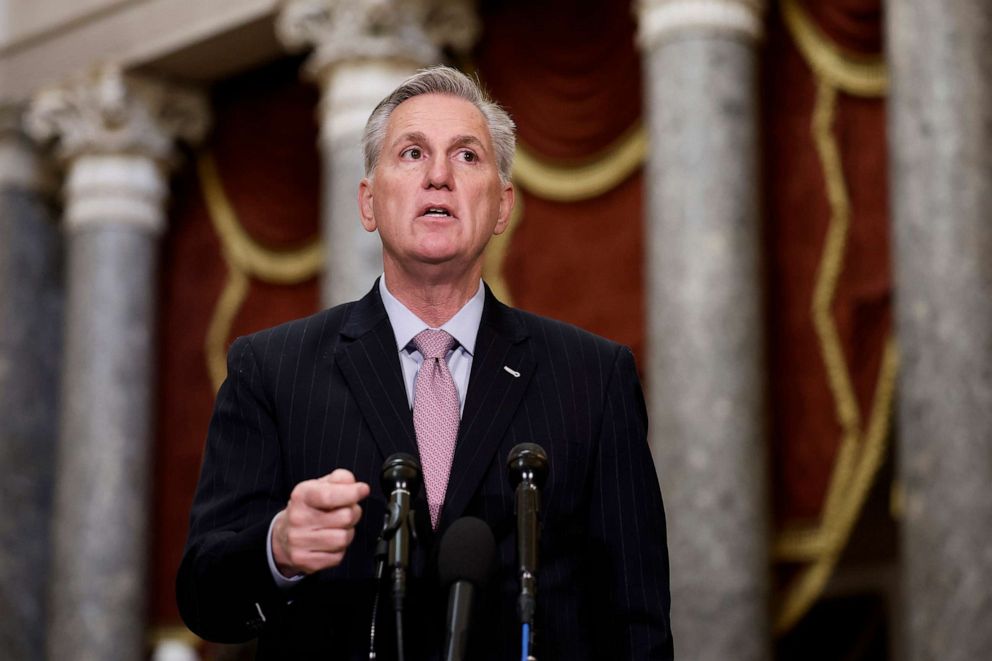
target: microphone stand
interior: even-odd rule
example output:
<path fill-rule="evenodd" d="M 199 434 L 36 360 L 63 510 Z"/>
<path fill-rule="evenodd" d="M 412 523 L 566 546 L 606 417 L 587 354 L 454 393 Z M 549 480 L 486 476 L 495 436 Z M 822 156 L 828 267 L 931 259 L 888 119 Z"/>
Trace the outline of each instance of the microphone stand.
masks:
<path fill-rule="evenodd" d="M 536 547 L 520 546 L 520 592 L 518 600 L 518 612 L 522 626 L 522 661 L 537 661 L 531 653 L 534 647 L 534 624 L 537 596 L 537 579 L 536 575 L 537 561 Z M 518 486 L 516 503 L 518 520 L 518 539 L 538 539 L 539 492 L 537 486 L 528 480 Z"/>
<path fill-rule="evenodd" d="M 521 624 L 521 661 L 537 661 L 532 653 L 535 640 L 534 628 L 536 607 L 539 535 L 540 489 L 546 479 L 548 468 L 548 460 L 544 449 L 534 443 L 523 443 L 512 448 L 507 460 L 508 476 L 515 491 L 515 511 L 517 518 L 517 531 L 520 589 L 518 604 L 518 612 Z"/>
<path fill-rule="evenodd" d="M 387 515 L 383 541 L 387 543 L 388 565 L 391 571 L 393 606 L 395 615 L 397 642 L 397 661 L 404 661 L 403 611 L 406 593 L 406 575 L 409 564 L 410 541 L 416 541 L 415 530 L 413 523 L 414 511 L 409 508 L 410 493 L 406 490 L 401 490 L 404 498 L 399 498 Z M 381 543 L 376 546 L 378 553 Z M 383 572 L 378 572 L 380 579 Z"/>
<path fill-rule="evenodd" d="M 397 631 L 398 661 L 404 661 L 403 610 L 406 593 L 406 575 L 409 559 L 411 540 L 416 541 L 413 511 L 410 507 L 413 496 L 420 486 L 420 466 L 412 456 L 400 453 L 389 456 L 384 464 L 381 477 L 383 491 L 390 495 L 382 531 L 378 539 L 374 555 L 376 563 L 375 574 L 377 585 L 381 586 L 387 564 L 392 578 L 392 593 Z M 373 605 L 372 624 L 370 632 L 370 661 L 375 659 L 375 624 L 378 610 L 379 590 L 377 589 Z"/>
<path fill-rule="evenodd" d="M 370 628 L 369 661 L 375 661 L 377 657 L 375 645 L 376 624 L 378 611 L 378 607 L 385 567 L 385 563 L 388 552 L 388 542 L 386 538 L 387 530 L 390 526 L 390 513 L 387 511 L 382 530 L 378 538 L 374 553 L 375 566 L 374 577 L 376 588 L 373 603 Z"/>

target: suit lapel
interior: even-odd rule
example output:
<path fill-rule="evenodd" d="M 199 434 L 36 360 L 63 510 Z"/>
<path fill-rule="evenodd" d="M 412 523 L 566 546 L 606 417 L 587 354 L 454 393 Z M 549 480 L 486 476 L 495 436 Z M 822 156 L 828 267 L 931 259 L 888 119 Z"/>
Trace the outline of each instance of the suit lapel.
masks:
<path fill-rule="evenodd" d="M 348 317 L 341 329 L 341 340 L 335 352 L 335 359 L 361 411 L 384 458 L 396 452 L 404 452 L 418 456 L 415 434 L 397 350 L 395 336 L 380 298 L 377 281 L 372 291 L 353 305 Z"/>
<path fill-rule="evenodd" d="M 535 363 L 527 351 L 526 331 L 514 311 L 498 302 L 487 287 L 484 311 L 477 337 L 465 407 L 460 425 L 457 444 L 449 479 L 439 531 L 461 516 L 493 460 L 502 461 L 496 454 L 504 434 L 513 417 L 535 369 Z"/>

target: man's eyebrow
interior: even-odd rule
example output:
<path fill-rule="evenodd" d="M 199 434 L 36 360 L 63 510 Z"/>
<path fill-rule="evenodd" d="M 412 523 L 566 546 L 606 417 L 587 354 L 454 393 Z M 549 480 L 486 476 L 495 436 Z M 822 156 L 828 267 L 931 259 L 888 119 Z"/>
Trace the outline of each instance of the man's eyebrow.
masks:
<path fill-rule="evenodd" d="M 427 138 L 425 134 L 419 131 L 414 131 L 405 133 L 397 137 L 393 144 L 394 146 L 402 143 L 406 143 L 410 142 L 420 144 L 424 144 L 427 142 Z"/>
<path fill-rule="evenodd" d="M 453 147 L 473 146 L 479 149 L 484 149 L 485 146 L 481 140 L 475 136 L 470 134 L 456 136 L 452 142 Z"/>
<path fill-rule="evenodd" d="M 458 148 L 468 146 L 484 151 L 485 147 L 484 143 L 477 137 L 471 134 L 456 135 L 451 141 L 449 148 Z M 414 143 L 424 145 L 429 142 L 428 138 L 423 132 L 417 131 L 412 131 L 404 133 L 397 137 L 393 144 L 394 146 L 407 143 Z"/>

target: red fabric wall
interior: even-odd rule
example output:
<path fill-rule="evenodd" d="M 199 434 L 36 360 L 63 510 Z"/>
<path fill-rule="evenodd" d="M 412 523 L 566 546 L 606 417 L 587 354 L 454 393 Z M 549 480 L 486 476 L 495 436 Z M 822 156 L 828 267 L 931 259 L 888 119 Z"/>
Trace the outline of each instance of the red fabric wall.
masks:
<path fill-rule="evenodd" d="M 641 111 L 641 57 L 634 42 L 635 22 L 629 6 L 607 0 L 590 0 L 579 4 L 563 0 L 537 3 L 514 1 L 483 4 L 482 17 L 485 30 L 475 57 L 482 80 L 517 121 L 520 141 L 541 158 L 564 166 L 595 158 L 640 120 Z M 639 171 L 618 187 L 596 198 L 570 203 L 548 201 L 522 189 L 523 215 L 507 255 L 503 269 L 516 306 L 577 324 L 594 332 L 631 346 L 643 364 L 644 336 L 643 231 L 643 178 Z"/>
<path fill-rule="evenodd" d="M 220 241 L 210 221 L 194 163 L 188 163 L 174 189 L 174 206 L 163 248 L 160 317 L 158 407 L 156 434 L 151 620 L 155 624 L 179 623 L 174 587 L 214 395 L 207 368 L 205 341 L 208 325 L 228 276 Z M 291 59 L 222 83 L 211 91 L 214 130 L 203 150 L 216 160 L 223 187 L 243 228 L 259 243 L 274 250 L 294 248 L 317 237 L 319 220 L 319 162 L 316 150 L 315 89 L 299 80 L 299 59 Z M 318 310 L 318 291 L 316 278 L 298 285 L 276 286 L 252 279 L 249 294 L 234 320 L 229 339 Z"/>
<path fill-rule="evenodd" d="M 778 527 L 817 520 L 840 442 L 840 429 L 810 308 L 830 215 L 823 172 L 810 129 L 816 79 L 773 9 L 763 63 L 766 252 L 773 493 Z M 606 0 L 526 2 L 515 0 L 479 4 L 485 32 L 472 58 L 484 82 L 518 122 L 521 142 L 544 161 L 567 165 L 595 159 L 641 117 L 641 70 L 631 6 Z M 175 206 L 163 249 L 158 417 L 155 482 L 152 621 L 161 624 L 178 623 L 172 584 L 179 559 L 213 397 L 204 348 L 207 327 L 228 273 L 193 167 L 188 169 L 174 190 Z M 506 256 L 504 272 L 515 305 L 571 322 L 632 346 L 644 365 L 643 172 L 638 171 L 608 193 L 579 203 L 552 202 L 521 190 L 524 212 Z M 213 91 L 215 127 L 206 149 L 216 160 L 224 187 L 243 226 L 257 242 L 275 250 L 299 247 L 317 236 L 319 195 L 315 87 L 299 81 L 300 59 L 290 59 L 221 83 Z M 888 246 L 884 100 L 838 96 L 834 128 L 851 204 L 850 229 L 841 273 L 831 309 L 863 418 L 867 416 L 876 383 L 882 343 L 890 329 L 891 282 Z M 249 295 L 234 321 L 230 337 L 310 313 L 318 306 L 317 281 L 279 287 L 252 280 Z M 834 42 L 863 54 L 880 52 L 880 13 L 878 0 L 833 0 L 806 5 L 810 14 Z"/>

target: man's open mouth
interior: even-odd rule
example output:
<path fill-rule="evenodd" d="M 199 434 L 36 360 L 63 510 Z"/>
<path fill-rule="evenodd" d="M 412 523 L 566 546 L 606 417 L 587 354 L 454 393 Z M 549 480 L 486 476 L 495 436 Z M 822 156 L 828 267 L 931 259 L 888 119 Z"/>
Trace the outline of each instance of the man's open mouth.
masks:
<path fill-rule="evenodd" d="M 424 209 L 421 215 L 427 217 L 451 217 L 452 215 L 448 208 L 441 206 L 429 206 Z"/>

